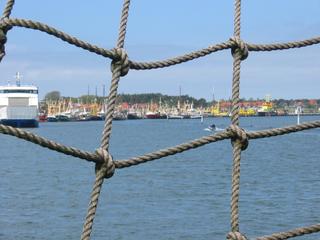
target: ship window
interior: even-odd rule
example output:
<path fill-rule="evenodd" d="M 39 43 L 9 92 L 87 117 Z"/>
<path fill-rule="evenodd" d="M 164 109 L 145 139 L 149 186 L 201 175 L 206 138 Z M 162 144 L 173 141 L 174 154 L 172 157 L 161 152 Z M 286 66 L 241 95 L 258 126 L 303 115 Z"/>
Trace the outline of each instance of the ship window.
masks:
<path fill-rule="evenodd" d="M 14 89 L 10 90 L 12 89 L 8 90 L 10 89 L 6 89 L 4 90 L 0 90 L 0 93 L 26 93 L 37 94 L 38 92 L 38 90 L 32 90 L 26 89 L 28 90 L 24 89 Z"/>

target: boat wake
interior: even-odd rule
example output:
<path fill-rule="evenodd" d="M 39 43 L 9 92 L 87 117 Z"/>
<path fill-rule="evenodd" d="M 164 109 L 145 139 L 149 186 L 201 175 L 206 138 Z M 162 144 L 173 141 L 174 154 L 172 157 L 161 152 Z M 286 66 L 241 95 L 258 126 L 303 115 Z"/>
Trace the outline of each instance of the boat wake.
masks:
<path fill-rule="evenodd" d="M 217 131 L 223 131 L 226 129 L 222 128 L 217 128 L 219 127 L 214 128 L 208 127 L 209 128 L 205 128 L 204 131 L 216 132 Z"/>

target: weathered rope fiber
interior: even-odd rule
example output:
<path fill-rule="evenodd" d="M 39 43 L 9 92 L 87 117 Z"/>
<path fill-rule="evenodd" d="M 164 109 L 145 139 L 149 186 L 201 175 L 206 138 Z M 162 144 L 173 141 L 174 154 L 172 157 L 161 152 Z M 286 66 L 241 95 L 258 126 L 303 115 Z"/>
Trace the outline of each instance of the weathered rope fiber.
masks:
<path fill-rule="evenodd" d="M 70 44 L 104 57 L 112 59 L 116 59 L 116 55 L 113 51 L 96 46 L 81 40 L 40 22 L 30 20 L 13 18 L 3 18 L 0 22 L 0 27 L 22 27 L 41 31 L 58 38 Z M 206 48 L 183 55 L 160 61 L 148 62 L 137 62 L 129 60 L 130 66 L 131 69 L 140 70 L 147 70 L 167 67 L 186 62 L 205 56 L 218 51 L 229 49 L 236 47 L 236 43 L 231 39 L 222 43 L 211 45 Z M 317 37 L 299 41 L 281 43 L 267 44 L 257 44 L 245 43 L 249 51 L 265 51 L 284 50 L 309 46 L 320 43 L 320 37 Z"/>
<path fill-rule="evenodd" d="M 239 232 L 235 232 L 237 231 L 233 232 L 229 232 L 227 235 L 227 240 L 247 240 L 247 239 L 244 235 Z"/>
<path fill-rule="evenodd" d="M 240 169 L 241 153 L 249 146 L 249 140 L 254 139 L 272 137 L 320 127 L 320 121 L 315 121 L 279 128 L 256 131 L 247 131 L 239 126 L 240 78 L 241 61 L 245 60 L 249 55 L 249 51 L 271 51 L 305 47 L 320 43 L 320 37 L 293 42 L 269 44 L 253 44 L 245 42 L 240 36 L 241 30 L 241 0 L 235 0 L 234 29 L 234 35 L 227 41 L 220 43 L 180 56 L 160 61 L 148 62 L 137 62 L 130 60 L 124 46 L 129 12 L 130 0 L 124 0 L 120 22 L 118 38 L 115 48 L 108 50 L 88 43 L 45 24 L 36 21 L 14 18 L 10 18 L 15 1 L 7 0 L 0 22 L 0 62 L 5 55 L 5 45 L 7 41 L 7 32 L 14 27 L 22 27 L 41 31 L 75 46 L 112 60 L 111 65 L 112 76 L 105 122 L 102 134 L 100 147 L 94 152 L 89 152 L 66 146 L 20 129 L 0 124 L 0 133 L 17 137 L 55 151 L 95 163 L 95 173 L 96 173 L 87 214 L 85 220 L 81 237 L 82 240 L 89 240 L 91 235 L 99 198 L 104 179 L 112 178 L 116 168 L 125 168 L 197 148 L 207 144 L 227 139 L 231 139 L 233 150 L 233 159 L 231 197 L 231 230 L 227 235 L 227 240 L 248 240 L 246 236 L 240 232 L 239 219 Z M 109 145 L 112 128 L 112 121 L 120 78 L 128 74 L 130 69 L 143 70 L 167 67 L 193 60 L 225 49 L 230 49 L 233 57 L 232 98 L 231 125 L 226 130 L 168 148 L 123 160 L 114 160 L 109 150 Z M 320 223 L 311 226 L 298 228 L 284 232 L 256 238 L 258 240 L 275 240 L 286 239 L 316 232 L 320 232 Z"/>
<path fill-rule="evenodd" d="M 111 64 L 112 78 L 108 100 L 108 105 L 104 128 L 102 135 L 100 150 L 101 154 L 105 160 L 103 165 L 96 164 L 96 177 L 87 214 L 83 227 L 83 231 L 81 236 L 81 240 L 89 240 L 96 211 L 100 194 L 101 189 L 103 184 L 104 178 L 108 178 L 112 176 L 114 171 L 114 164 L 111 156 L 108 152 L 109 148 L 109 143 L 111 134 L 112 126 L 113 115 L 115 107 L 115 103 L 117 95 L 117 91 L 120 79 L 121 76 L 125 76 L 129 70 L 129 65 L 127 53 L 123 50 L 126 31 L 129 8 L 130 4 L 130 0 L 125 0 L 123 5 L 118 37 L 116 48 L 117 59 L 114 59 Z"/>
<path fill-rule="evenodd" d="M 1 26 L 0 29 L 0 63 L 1 61 L 5 55 L 5 44 L 7 40 L 6 33 L 7 35 L 8 30 L 12 29 L 11 28 L 11 26 Z M 0 21 L 2 22 L 3 20 L 8 18 L 10 15 L 14 4 L 14 0 L 8 0 L 5 7 Z"/>
<path fill-rule="evenodd" d="M 277 233 L 267 236 L 259 237 L 255 239 L 258 240 L 281 240 L 291 238 L 308 234 L 315 233 L 320 231 L 320 224 L 317 224 L 309 226 L 305 227 L 302 227 L 290 230 L 286 232 L 283 232 Z"/>
<path fill-rule="evenodd" d="M 124 168 L 165 157 L 203 146 L 210 143 L 232 138 L 237 138 L 233 131 L 228 129 L 217 133 L 199 138 L 192 141 L 150 153 L 144 155 L 122 160 L 114 161 L 116 168 Z M 0 124 L 0 133 L 16 137 L 33 143 L 45 148 L 72 156 L 92 162 L 98 163 L 102 163 L 101 157 L 96 154 L 78 149 L 74 147 L 69 147 L 36 135 L 36 134 L 20 129 Z M 288 126 L 283 128 L 276 128 L 267 130 L 253 131 L 246 132 L 248 139 L 255 139 L 279 136 L 291 133 L 320 127 L 320 121 L 314 121 L 312 122 L 308 122 L 297 125 Z"/>
<path fill-rule="evenodd" d="M 240 91 L 240 77 L 241 61 L 246 59 L 248 55 L 248 51 L 246 46 L 240 37 L 240 29 L 241 5 L 241 1 L 235 1 L 234 24 L 234 36 L 232 39 L 235 43 L 235 47 L 231 49 L 231 51 L 233 58 L 233 68 L 232 91 L 232 106 L 231 115 L 232 129 L 236 132 L 240 130 L 239 125 L 239 113 Z M 242 144 L 243 140 L 239 138 L 232 139 L 233 155 L 232 180 L 231 195 L 231 231 L 235 233 L 235 232 L 239 232 L 239 207 L 238 207 L 240 188 L 240 171 L 241 151 L 247 147 Z"/>

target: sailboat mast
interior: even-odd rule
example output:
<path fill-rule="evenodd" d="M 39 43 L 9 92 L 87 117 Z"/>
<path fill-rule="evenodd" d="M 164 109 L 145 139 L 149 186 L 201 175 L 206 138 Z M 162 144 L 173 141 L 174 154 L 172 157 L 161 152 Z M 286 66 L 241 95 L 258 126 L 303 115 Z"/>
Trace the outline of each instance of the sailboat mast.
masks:
<path fill-rule="evenodd" d="M 212 96 L 212 103 L 216 102 L 215 101 L 215 98 L 214 89 L 213 87 Z"/>

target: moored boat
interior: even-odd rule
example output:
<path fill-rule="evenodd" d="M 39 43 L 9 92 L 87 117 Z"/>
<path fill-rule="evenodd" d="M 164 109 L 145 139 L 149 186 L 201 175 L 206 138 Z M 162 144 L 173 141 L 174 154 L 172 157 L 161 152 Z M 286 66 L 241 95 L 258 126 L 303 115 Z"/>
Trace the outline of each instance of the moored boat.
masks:
<path fill-rule="evenodd" d="M 276 116 L 277 114 L 278 113 L 274 110 L 273 105 L 273 103 L 271 101 L 271 97 L 270 95 L 266 95 L 265 101 L 262 105 L 258 110 L 257 113 L 258 116 Z"/>
<path fill-rule="evenodd" d="M 165 113 L 155 112 L 147 112 L 145 115 L 146 118 L 149 119 L 163 119 L 167 118 L 167 115 Z"/>
<path fill-rule="evenodd" d="M 166 117 L 169 119 L 183 119 L 184 117 L 184 116 L 177 114 L 170 114 Z"/>
<path fill-rule="evenodd" d="M 263 103 L 262 107 L 258 109 L 257 114 L 259 116 L 276 116 L 277 114 L 277 112 L 273 109 L 272 104 L 271 102 L 267 102 Z"/>
<path fill-rule="evenodd" d="M 202 119 L 203 117 L 203 115 L 201 114 L 194 114 L 189 116 L 191 117 L 189 118 L 194 119 Z"/>
<path fill-rule="evenodd" d="M 20 85 L 20 75 L 18 72 L 16 75 L 16 84 L 9 84 L 5 86 L 0 86 L 0 123 L 6 125 L 22 128 L 29 128 L 38 127 L 38 87 L 31 85 Z"/>
<path fill-rule="evenodd" d="M 146 113 L 145 116 L 147 119 L 157 119 L 161 116 L 160 115 L 159 113 L 152 112 L 150 111 Z"/>
<path fill-rule="evenodd" d="M 56 117 L 51 115 L 49 115 L 49 117 L 48 115 L 46 119 L 47 121 L 48 122 L 57 122 L 58 121 Z"/>
<path fill-rule="evenodd" d="M 46 122 L 47 120 L 47 115 L 44 113 L 40 113 L 38 117 L 40 123 L 41 122 Z"/>
<path fill-rule="evenodd" d="M 141 113 L 140 115 L 138 112 L 133 111 L 129 111 L 127 114 L 127 119 L 130 120 L 142 119 Z"/>
<path fill-rule="evenodd" d="M 55 117 L 57 121 L 62 122 L 66 122 L 70 121 L 70 117 L 68 115 L 62 114 L 57 114 Z"/>

